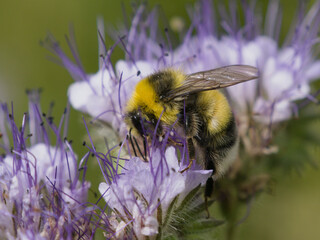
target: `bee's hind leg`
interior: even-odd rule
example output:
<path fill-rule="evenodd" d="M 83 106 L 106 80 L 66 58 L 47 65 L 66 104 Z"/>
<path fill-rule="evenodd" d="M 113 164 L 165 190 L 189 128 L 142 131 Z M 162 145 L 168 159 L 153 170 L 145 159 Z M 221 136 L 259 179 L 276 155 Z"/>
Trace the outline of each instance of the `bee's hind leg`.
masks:
<path fill-rule="evenodd" d="M 191 168 L 191 167 L 193 163 L 194 159 L 190 159 L 189 163 L 187 167 L 180 171 L 180 173 L 182 173 Z"/>
<path fill-rule="evenodd" d="M 213 192 L 213 188 L 214 182 L 212 178 L 213 177 L 211 177 L 207 179 L 205 187 L 205 195 L 204 193 L 205 201 L 205 206 L 207 214 L 207 218 L 210 218 L 210 214 L 208 206 L 208 200 L 211 196 Z"/>

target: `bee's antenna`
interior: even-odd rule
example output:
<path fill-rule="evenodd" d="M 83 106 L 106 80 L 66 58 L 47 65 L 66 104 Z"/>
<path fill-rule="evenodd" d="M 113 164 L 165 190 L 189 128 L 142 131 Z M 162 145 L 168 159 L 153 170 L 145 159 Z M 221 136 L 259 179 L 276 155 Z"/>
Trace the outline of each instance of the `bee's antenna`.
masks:
<path fill-rule="evenodd" d="M 135 156 L 137 157 L 136 149 L 135 148 L 132 138 L 132 133 L 131 135 L 132 128 L 130 128 L 129 133 L 129 139 L 133 149 Z"/>
<path fill-rule="evenodd" d="M 140 154 L 144 161 L 146 161 L 146 159 L 144 155 L 142 153 L 138 143 L 135 137 L 133 135 L 133 139 L 135 143 Z"/>
<path fill-rule="evenodd" d="M 144 152 L 145 159 L 147 159 L 147 144 L 146 146 L 147 142 L 146 144 L 146 139 L 144 136 L 143 140 Z"/>

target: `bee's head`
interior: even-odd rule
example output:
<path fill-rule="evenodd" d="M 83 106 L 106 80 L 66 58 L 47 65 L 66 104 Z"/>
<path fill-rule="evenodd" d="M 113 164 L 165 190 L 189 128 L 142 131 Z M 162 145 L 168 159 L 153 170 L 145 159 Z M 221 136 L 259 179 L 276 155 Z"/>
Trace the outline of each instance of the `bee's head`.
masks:
<path fill-rule="evenodd" d="M 143 137 L 149 136 L 154 134 L 155 132 L 156 127 L 157 129 L 157 135 L 159 135 L 162 129 L 161 123 L 160 121 L 158 125 L 158 121 L 156 118 L 153 114 L 145 113 L 139 109 L 139 110 L 132 111 L 127 113 L 125 119 L 126 117 L 126 122 L 130 128 L 132 128 L 134 134 L 138 134 Z"/>
<path fill-rule="evenodd" d="M 177 115 L 179 112 L 179 106 L 169 103 L 163 102 L 162 96 L 172 88 L 174 84 L 174 80 L 171 71 L 165 71 L 156 73 L 145 78 L 138 82 L 130 98 L 127 103 L 125 119 L 129 129 L 132 129 L 132 133 L 137 135 L 138 134 L 142 136 L 148 136 L 156 135 L 161 136 L 165 125 L 168 126 L 172 125 L 177 119 Z"/>

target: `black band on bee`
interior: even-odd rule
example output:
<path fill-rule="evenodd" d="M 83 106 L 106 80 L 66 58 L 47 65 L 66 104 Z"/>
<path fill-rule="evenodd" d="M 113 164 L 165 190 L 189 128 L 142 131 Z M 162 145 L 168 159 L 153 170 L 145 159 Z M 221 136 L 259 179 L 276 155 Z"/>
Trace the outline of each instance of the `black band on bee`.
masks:
<path fill-rule="evenodd" d="M 159 98 L 164 98 L 170 90 L 172 90 L 174 86 L 174 82 L 172 73 L 169 71 L 161 71 L 163 72 L 158 72 L 154 74 L 153 74 L 148 78 L 150 83 L 151 85 L 152 83 L 153 88 L 156 92 L 157 96 L 159 96 Z"/>
<path fill-rule="evenodd" d="M 219 133 L 215 135 L 215 143 L 213 144 L 214 148 L 214 150 L 222 155 L 224 155 L 221 153 L 226 153 L 231 147 L 235 145 L 237 138 L 236 124 L 233 116 L 232 116 L 225 129 Z"/>
<path fill-rule="evenodd" d="M 199 113 L 198 108 L 195 108 L 195 104 L 197 101 L 198 95 L 192 95 L 194 96 L 190 96 L 186 99 L 184 99 L 183 104 L 181 109 L 180 107 L 180 113 L 177 115 L 180 126 L 182 126 L 187 137 L 188 136 L 195 136 L 198 129 L 198 125 L 200 124 L 198 119 L 197 116 L 201 116 Z"/>

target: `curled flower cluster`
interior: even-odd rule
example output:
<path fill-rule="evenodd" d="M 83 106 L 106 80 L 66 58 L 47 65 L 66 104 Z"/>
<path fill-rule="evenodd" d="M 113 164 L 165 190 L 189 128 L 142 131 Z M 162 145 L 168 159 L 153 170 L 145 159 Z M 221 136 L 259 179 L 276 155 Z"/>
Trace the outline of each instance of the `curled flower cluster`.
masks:
<path fill-rule="evenodd" d="M 77 165 L 77 158 L 67 140 L 63 140 L 60 134 L 62 124 L 57 128 L 50 117 L 41 117 L 39 104 L 33 101 L 38 98 L 36 93 L 32 93 L 29 112 L 23 116 L 22 125 L 20 130 L 15 122 L 13 113 L 10 114 L 6 104 L 2 104 L 0 111 L 1 148 L 3 153 L 0 158 L 0 189 L 1 193 L 0 206 L 0 238 L 13 239 L 58 239 L 62 238 L 72 239 L 83 234 L 82 224 L 86 221 L 79 222 L 83 215 L 84 205 L 87 199 L 87 194 L 90 183 L 79 180 Z M 55 135 L 55 146 L 50 144 L 49 127 Z"/>

